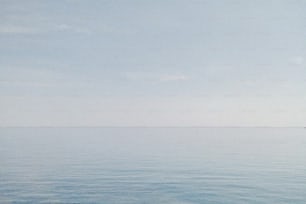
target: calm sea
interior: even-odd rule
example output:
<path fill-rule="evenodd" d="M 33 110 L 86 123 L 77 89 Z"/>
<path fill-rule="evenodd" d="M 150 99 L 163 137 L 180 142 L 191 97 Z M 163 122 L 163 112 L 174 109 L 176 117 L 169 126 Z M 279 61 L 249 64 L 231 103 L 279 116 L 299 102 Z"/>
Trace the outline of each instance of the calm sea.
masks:
<path fill-rule="evenodd" d="M 258 203 L 293 204 L 306 203 L 306 129 L 300 128 L 0 128 L 0 204 L 13 203 L 89 203 L 122 204 L 137 203 L 145 204 L 156 203 L 189 204 L 193 203 L 232 204 Z"/>

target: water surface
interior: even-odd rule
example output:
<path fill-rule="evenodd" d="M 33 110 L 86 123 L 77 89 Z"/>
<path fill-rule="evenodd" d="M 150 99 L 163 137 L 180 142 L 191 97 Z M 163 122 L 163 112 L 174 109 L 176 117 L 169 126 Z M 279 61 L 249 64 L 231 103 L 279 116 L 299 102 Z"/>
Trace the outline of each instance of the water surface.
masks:
<path fill-rule="evenodd" d="M 0 203 L 112 203 L 116 204 L 125 203 L 212 203 L 217 204 L 270 203 L 306 203 L 306 130 L 302 128 L 0 128 Z"/>

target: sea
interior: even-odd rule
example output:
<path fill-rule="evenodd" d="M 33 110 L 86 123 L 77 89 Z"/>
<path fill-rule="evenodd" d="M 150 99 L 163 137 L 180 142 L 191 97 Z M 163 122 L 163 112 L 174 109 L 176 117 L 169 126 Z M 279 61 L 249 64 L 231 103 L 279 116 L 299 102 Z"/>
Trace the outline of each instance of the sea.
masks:
<path fill-rule="evenodd" d="M 84 203 L 93 204 L 97 203 L 108 204 L 260 204 L 306 204 L 306 128 L 214 128 L 190 127 L 186 128 L 160 127 L 114 127 L 100 128 L 96 127 L 86 128 L 28 128 L 0 128 L 0 204 L 26 204 L 30 203 L 71 204 Z"/>

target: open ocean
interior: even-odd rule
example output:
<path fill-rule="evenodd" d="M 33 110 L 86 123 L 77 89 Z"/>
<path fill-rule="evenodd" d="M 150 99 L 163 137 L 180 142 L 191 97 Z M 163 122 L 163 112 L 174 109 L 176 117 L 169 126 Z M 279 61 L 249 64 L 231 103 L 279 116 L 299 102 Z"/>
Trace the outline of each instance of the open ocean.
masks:
<path fill-rule="evenodd" d="M 71 203 L 134 204 L 168 203 L 175 204 L 207 203 L 218 204 L 306 204 L 306 129 L 302 128 L 0 128 L 0 204 L 53 203 L 73 204 Z"/>

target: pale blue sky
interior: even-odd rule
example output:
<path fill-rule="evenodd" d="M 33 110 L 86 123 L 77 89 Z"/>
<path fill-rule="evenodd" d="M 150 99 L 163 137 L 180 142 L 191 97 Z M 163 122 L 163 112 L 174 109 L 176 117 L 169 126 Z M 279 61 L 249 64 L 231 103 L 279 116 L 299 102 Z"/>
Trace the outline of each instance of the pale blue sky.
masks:
<path fill-rule="evenodd" d="M 111 0 L 58 0 L 46 1 L 0 0 L 0 126 L 306 126 L 306 1 L 300 0 Z"/>

